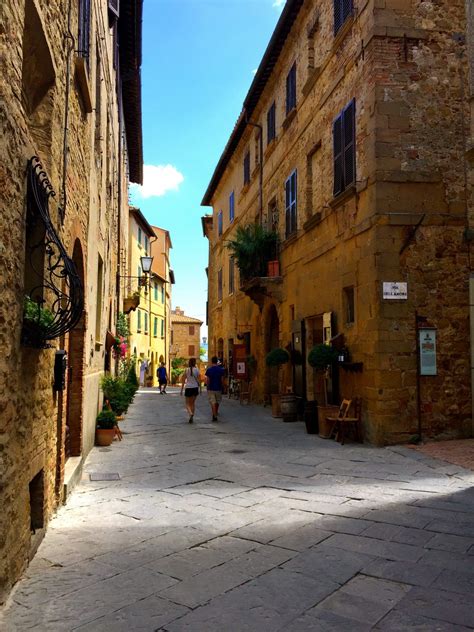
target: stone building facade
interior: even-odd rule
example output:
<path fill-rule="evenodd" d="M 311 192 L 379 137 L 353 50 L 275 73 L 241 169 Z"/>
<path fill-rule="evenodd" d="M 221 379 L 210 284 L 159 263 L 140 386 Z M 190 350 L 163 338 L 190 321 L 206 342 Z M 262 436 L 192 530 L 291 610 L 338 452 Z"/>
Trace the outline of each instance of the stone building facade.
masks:
<path fill-rule="evenodd" d="M 114 332 L 117 313 L 123 309 L 118 278 L 126 273 L 128 222 L 128 181 L 142 183 L 142 156 L 140 84 L 142 0 L 123 0 L 119 3 L 102 0 L 4 0 L 0 5 L 2 66 L 0 119 L 0 188 L 2 192 L 0 204 L 0 338 L 2 346 L 0 373 L 0 603 L 26 566 L 40 542 L 50 517 L 81 470 L 82 462 L 94 443 L 95 419 L 102 403 L 99 383 L 102 372 L 113 368 L 107 332 Z M 67 369 L 61 370 L 65 356 Z"/>
<path fill-rule="evenodd" d="M 161 338 L 163 345 L 163 360 L 167 369 L 168 376 L 171 376 L 171 359 L 170 355 L 171 333 L 171 313 L 172 287 L 175 282 L 174 272 L 171 266 L 171 255 L 172 243 L 170 233 L 165 229 L 156 226 L 152 226 L 157 239 L 151 243 L 151 253 L 153 256 L 153 264 L 152 269 L 159 283 L 158 289 L 157 306 L 159 302 L 160 321 L 158 334 Z"/>
<path fill-rule="evenodd" d="M 191 357 L 195 357 L 199 366 L 200 361 L 200 344 L 201 340 L 200 331 L 202 321 L 193 317 L 185 315 L 184 311 L 177 306 L 171 313 L 171 358 L 182 358 L 188 361 Z"/>
<path fill-rule="evenodd" d="M 306 400 L 322 400 L 321 382 L 306 361 L 311 346 L 334 339 L 345 342 L 345 361 L 333 371 L 329 385 L 333 398 L 361 396 L 365 440 L 378 444 L 398 443 L 420 437 L 460 437 L 472 435 L 469 288 L 471 274 L 469 244 L 472 203 L 472 171 L 467 159 L 471 124 L 468 52 L 472 50 L 472 9 L 469 2 L 406 0 L 355 0 L 345 3 L 334 0 L 288 0 L 245 100 L 241 113 L 201 203 L 212 208 L 212 215 L 203 216 L 203 230 L 209 241 L 209 352 L 230 357 L 234 343 L 244 341 L 256 361 L 253 396 L 261 402 L 275 387 L 275 376 L 265 368 L 265 356 L 272 347 L 285 347 L 301 359 L 285 370 L 286 385 Z M 227 245 L 239 228 L 255 223 L 279 232 L 279 254 L 268 273 L 241 281 Z M 419 376 L 417 339 L 422 326 L 436 332 L 436 376 Z M 406 284 L 408 295 L 389 296 L 394 283 Z"/>

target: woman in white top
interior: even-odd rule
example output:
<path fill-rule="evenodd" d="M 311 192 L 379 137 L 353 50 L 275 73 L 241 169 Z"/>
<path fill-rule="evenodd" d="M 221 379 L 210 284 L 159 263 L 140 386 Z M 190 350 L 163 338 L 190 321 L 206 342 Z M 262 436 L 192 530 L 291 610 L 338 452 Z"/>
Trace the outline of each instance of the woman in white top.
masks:
<path fill-rule="evenodd" d="M 189 423 L 193 423 L 193 418 L 195 411 L 195 401 L 200 391 L 201 385 L 201 379 L 199 371 L 196 367 L 196 358 L 190 358 L 188 367 L 183 374 L 181 382 L 181 396 L 183 393 L 183 388 L 186 402 L 186 409 L 190 416 L 189 419 Z"/>

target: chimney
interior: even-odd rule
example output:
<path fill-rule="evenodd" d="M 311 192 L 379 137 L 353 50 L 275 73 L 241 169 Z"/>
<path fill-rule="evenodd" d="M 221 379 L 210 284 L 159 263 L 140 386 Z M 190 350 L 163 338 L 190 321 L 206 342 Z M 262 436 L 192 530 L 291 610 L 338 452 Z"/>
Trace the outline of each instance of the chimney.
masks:
<path fill-rule="evenodd" d="M 177 306 L 174 311 L 174 314 L 177 315 L 184 315 L 184 311 L 178 306 Z"/>

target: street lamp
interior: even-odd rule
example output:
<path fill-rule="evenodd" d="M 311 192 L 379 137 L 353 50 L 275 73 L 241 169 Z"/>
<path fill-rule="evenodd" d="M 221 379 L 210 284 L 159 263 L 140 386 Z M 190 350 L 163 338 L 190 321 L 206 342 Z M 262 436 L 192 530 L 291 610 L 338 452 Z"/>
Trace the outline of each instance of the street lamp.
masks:
<path fill-rule="evenodd" d="M 151 270 L 153 259 L 153 257 L 149 256 L 142 256 L 141 258 L 140 256 L 141 266 L 142 270 L 144 274 L 148 274 L 152 271 Z"/>

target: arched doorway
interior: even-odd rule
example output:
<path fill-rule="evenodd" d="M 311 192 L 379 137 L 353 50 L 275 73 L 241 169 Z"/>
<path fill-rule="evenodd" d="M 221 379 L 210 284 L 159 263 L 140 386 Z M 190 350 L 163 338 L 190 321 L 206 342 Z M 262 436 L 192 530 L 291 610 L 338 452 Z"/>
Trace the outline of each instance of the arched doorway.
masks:
<path fill-rule="evenodd" d="M 72 456 L 80 456 L 82 452 L 83 411 L 84 371 L 85 309 L 80 320 L 73 330 L 69 334 L 68 357 L 68 376 L 67 399 L 66 433 L 65 452 L 66 459 Z M 84 274 L 83 253 L 80 241 L 76 239 L 74 246 L 72 258 L 84 288 Z"/>
<path fill-rule="evenodd" d="M 272 303 L 267 313 L 265 321 L 265 356 L 273 349 L 279 346 L 279 318 L 275 307 Z M 278 394 L 279 390 L 279 372 L 278 367 L 267 367 L 265 382 L 265 395 Z"/>

